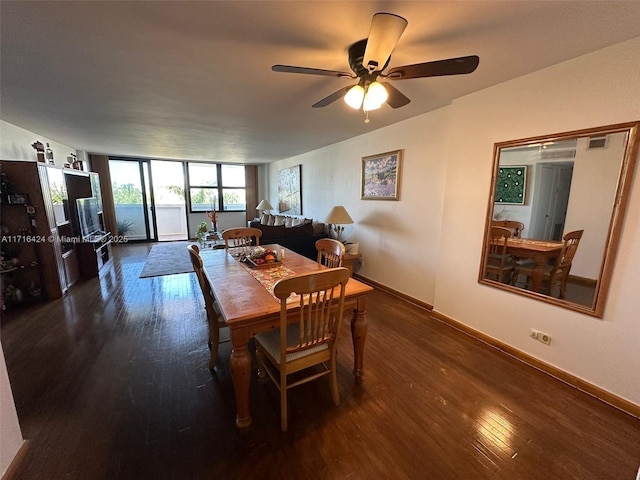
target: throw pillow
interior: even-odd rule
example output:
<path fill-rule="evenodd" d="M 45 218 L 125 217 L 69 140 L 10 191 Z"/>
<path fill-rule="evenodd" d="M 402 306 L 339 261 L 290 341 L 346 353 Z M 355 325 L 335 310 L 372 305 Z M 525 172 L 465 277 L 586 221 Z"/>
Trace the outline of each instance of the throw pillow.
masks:
<path fill-rule="evenodd" d="M 263 225 L 268 225 L 271 215 L 269 214 L 264 214 L 264 213 L 261 215 L 260 222 Z"/>
<path fill-rule="evenodd" d="M 275 217 L 274 224 L 272 225 L 276 226 L 285 225 L 285 223 L 286 217 L 282 215 L 278 215 L 276 216 Z"/>
<path fill-rule="evenodd" d="M 285 227 L 288 228 L 292 227 L 293 225 L 293 217 L 291 217 L 287 216 L 285 219 Z"/>

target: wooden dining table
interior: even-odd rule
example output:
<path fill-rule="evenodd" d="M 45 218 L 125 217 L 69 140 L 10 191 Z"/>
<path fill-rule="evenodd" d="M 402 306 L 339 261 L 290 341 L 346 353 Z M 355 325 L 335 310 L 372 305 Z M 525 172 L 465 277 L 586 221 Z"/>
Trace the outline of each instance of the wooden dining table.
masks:
<path fill-rule="evenodd" d="M 532 271 L 532 282 L 531 289 L 535 292 L 539 292 L 541 287 L 544 274 L 544 267 L 550 260 L 560 255 L 564 243 L 560 241 L 549 241 L 512 237 L 507 239 L 507 253 L 513 257 L 522 258 L 530 258 L 536 263 Z"/>
<path fill-rule="evenodd" d="M 314 261 L 281 246 L 273 244 L 262 246 L 278 252 L 284 251 L 284 257 L 281 263 L 272 268 L 253 269 L 248 265 L 239 261 L 236 255 L 241 249 L 218 250 L 210 249 L 201 250 L 205 274 L 210 283 L 212 291 L 223 317 L 229 327 L 232 346 L 232 352 L 230 358 L 230 368 L 237 406 L 236 425 L 240 428 L 248 427 L 252 421 L 250 406 L 251 357 L 248 347 L 248 342 L 256 333 L 280 327 L 280 302 L 272 293 L 273 282 L 279 277 L 316 271 L 326 268 Z M 354 362 L 353 373 L 357 384 L 363 380 L 363 357 L 367 328 L 365 313 L 367 297 L 373 288 L 351 277 L 346 285 L 345 302 L 345 310 L 352 307 L 351 331 L 354 354 Z"/>

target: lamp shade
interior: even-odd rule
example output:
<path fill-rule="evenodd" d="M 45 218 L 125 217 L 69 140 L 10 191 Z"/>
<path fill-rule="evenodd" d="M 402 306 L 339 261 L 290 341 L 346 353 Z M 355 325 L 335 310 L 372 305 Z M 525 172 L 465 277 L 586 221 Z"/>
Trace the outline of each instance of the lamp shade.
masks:
<path fill-rule="evenodd" d="M 350 89 L 344 97 L 344 101 L 352 108 L 359 109 L 362 104 L 365 93 L 364 88 L 360 85 L 356 85 Z"/>
<path fill-rule="evenodd" d="M 354 223 L 353 219 L 352 219 L 343 206 L 334 206 L 329 213 L 325 219 L 325 223 L 342 225 L 345 224 L 350 224 Z"/>
<path fill-rule="evenodd" d="M 265 210 L 272 210 L 273 208 L 267 200 L 264 199 L 260 201 L 261 202 L 257 205 L 256 209 L 260 211 Z"/>

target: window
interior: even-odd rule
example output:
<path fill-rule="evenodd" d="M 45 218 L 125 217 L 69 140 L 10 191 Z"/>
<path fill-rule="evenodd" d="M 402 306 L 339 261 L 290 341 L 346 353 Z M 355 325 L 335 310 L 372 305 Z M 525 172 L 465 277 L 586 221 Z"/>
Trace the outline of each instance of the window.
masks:
<path fill-rule="evenodd" d="M 245 166 L 227 165 L 205 163 L 196 163 L 188 162 L 189 198 L 192 212 L 201 212 L 210 211 L 214 208 L 219 211 L 246 211 L 246 205 Z"/>

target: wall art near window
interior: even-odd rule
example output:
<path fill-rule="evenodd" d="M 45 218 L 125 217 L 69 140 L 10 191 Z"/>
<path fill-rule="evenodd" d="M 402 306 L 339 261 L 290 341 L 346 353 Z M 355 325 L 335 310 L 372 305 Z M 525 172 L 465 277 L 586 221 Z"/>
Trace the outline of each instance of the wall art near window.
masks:
<path fill-rule="evenodd" d="M 284 213 L 302 215 L 301 173 L 301 164 L 278 171 L 278 209 L 280 213 Z"/>
<path fill-rule="evenodd" d="M 390 152 L 364 157 L 362 159 L 362 182 L 361 199 L 366 200 L 399 200 L 399 189 L 402 155 L 402 149 Z"/>
<path fill-rule="evenodd" d="M 526 178 L 527 166 L 514 166 L 512 167 L 500 167 L 497 176 L 495 198 L 495 203 L 511 204 L 524 205 L 525 201 Z"/>

